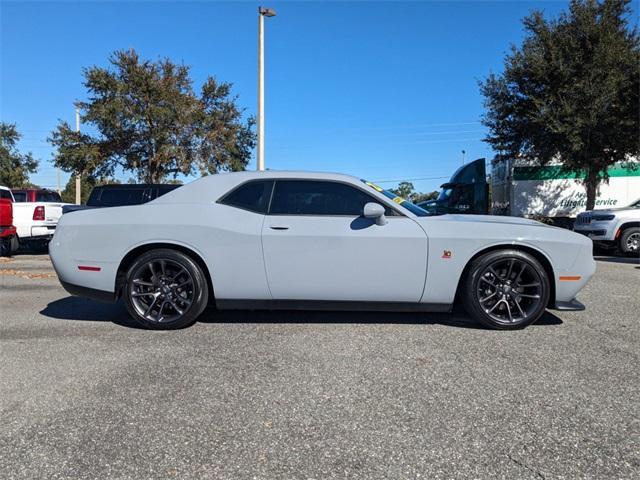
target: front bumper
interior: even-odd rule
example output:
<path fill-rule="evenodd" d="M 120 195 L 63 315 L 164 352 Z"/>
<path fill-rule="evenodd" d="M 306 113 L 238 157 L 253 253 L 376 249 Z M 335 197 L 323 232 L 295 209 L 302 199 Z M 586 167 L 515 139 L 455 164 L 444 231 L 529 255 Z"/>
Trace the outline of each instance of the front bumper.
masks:
<path fill-rule="evenodd" d="M 592 239 L 592 240 L 596 240 L 600 239 L 604 240 L 607 235 L 607 230 L 605 229 L 588 229 L 580 230 L 576 229 L 575 232 L 586 236 Z"/>
<path fill-rule="evenodd" d="M 574 298 L 573 300 L 564 302 L 565 301 L 556 301 L 554 310 L 565 311 L 582 311 L 587 308 L 580 302 Z"/>
<path fill-rule="evenodd" d="M 590 238 L 594 241 L 612 241 L 615 239 L 616 223 L 613 221 L 593 221 L 588 224 L 578 224 L 574 225 L 574 230 L 575 232 L 586 236 Z"/>

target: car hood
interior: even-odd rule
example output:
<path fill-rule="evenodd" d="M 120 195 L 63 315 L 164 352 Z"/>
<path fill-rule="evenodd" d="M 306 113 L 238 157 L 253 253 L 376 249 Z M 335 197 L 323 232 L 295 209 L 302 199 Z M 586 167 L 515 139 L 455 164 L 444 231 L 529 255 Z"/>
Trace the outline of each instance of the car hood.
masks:
<path fill-rule="evenodd" d="M 502 224 L 513 225 L 523 225 L 543 227 L 550 227 L 550 226 L 534 220 L 519 217 L 482 215 L 449 214 L 444 215 L 427 217 L 420 217 L 418 220 L 428 219 L 429 221 L 438 220 L 449 222 L 472 223 Z"/>

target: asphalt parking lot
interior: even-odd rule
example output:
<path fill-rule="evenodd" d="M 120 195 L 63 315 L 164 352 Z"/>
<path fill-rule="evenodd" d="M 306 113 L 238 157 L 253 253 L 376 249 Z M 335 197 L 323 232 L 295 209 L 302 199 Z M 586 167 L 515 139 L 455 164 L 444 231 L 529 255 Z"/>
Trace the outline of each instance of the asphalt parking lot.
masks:
<path fill-rule="evenodd" d="M 182 331 L 154 332 L 132 328 L 122 304 L 110 305 L 69 297 L 59 285 L 46 255 L 19 255 L 0 262 L 0 471 L 3 478 L 506 478 L 638 478 L 640 474 L 639 372 L 640 336 L 640 265 L 630 259 L 599 257 L 597 274 L 579 298 L 589 307 L 585 312 L 547 313 L 539 323 L 523 331 L 497 332 L 477 328 L 462 315 L 300 312 L 209 312 L 202 322 Z"/>

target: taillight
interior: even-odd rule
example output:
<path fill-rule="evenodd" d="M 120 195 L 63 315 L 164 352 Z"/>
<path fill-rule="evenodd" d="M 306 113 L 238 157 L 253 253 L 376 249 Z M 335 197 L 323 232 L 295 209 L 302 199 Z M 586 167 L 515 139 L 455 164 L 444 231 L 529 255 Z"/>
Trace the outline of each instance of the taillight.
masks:
<path fill-rule="evenodd" d="M 34 210 L 33 217 L 32 219 L 35 221 L 44 221 L 45 219 L 45 207 L 43 206 L 36 206 Z"/>

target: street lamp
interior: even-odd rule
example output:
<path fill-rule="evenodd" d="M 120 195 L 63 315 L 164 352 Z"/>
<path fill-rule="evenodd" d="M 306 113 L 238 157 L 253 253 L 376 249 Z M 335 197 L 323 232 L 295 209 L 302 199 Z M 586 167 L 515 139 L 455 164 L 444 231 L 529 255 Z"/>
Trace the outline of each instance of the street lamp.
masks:
<path fill-rule="evenodd" d="M 265 169 L 264 154 L 264 17 L 273 17 L 277 14 L 274 9 L 259 7 L 258 44 L 258 113 L 257 117 L 258 137 L 257 162 L 257 170 L 261 171 Z"/>

